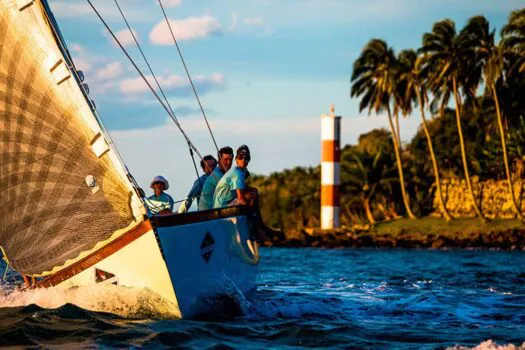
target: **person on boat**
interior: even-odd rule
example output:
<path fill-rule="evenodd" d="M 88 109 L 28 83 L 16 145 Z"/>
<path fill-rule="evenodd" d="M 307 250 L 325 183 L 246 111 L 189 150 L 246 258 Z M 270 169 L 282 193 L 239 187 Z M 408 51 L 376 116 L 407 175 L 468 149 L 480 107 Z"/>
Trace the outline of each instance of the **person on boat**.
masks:
<path fill-rule="evenodd" d="M 154 192 L 154 194 L 147 199 L 146 203 L 150 212 L 154 215 L 167 215 L 172 214 L 173 209 L 174 205 L 174 201 L 172 197 L 163 191 L 169 189 L 169 183 L 164 177 L 159 175 L 153 178 L 150 185 Z"/>
<path fill-rule="evenodd" d="M 229 171 L 232 165 L 233 161 L 234 153 L 232 148 L 228 146 L 221 148 L 218 152 L 218 165 L 213 171 L 210 176 L 208 176 L 204 183 L 198 205 L 198 210 L 208 210 L 213 208 L 213 199 L 216 187 L 218 183 L 225 173 Z"/>
<path fill-rule="evenodd" d="M 217 160 L 211 155 L 207 155 L 202 158 L 200 164 L 204 174 L 197 178 L 184 201 L 180 206 L 177 213 L 183 213 L 187 212 L 190 208 L 193 202 L 193 200 L 197 198 L 198 202 L 202 191 L 203 186 L 205 182 L 208 177 L 217 166 Z"/>
<path fill-rule="evenodd" d="M 242 145 L 237 149 L 235 158 L 236 166 L 233 166 L 221 179 L 217 185 L 214 196 L 214 208 L 219 208 L 236 205 L 245 205 L 254 206 L 257 198 L 257 190 L 246 185 L 246 173 L 248 165 L 251 159 L 250 151 L 247 145 Z"/>

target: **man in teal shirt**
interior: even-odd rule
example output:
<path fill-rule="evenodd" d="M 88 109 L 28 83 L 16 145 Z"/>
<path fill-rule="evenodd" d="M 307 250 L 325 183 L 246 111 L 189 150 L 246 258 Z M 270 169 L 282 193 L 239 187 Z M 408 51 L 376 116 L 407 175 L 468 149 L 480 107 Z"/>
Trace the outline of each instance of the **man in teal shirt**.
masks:
<path fill-rule="evenodd" d="M 190 208 L 192 204 L 194 199 L 197 199 L 197 202 L 199 202 L 203 186 L 206 180 L 216 167 L 217 163 L 216 159 L 211 155 L 207 155 L 203 157 L 200 163 L 202 169 L 204 174 L 197 178 L 184 201 L 180 206 L 177 213 L 186 213 Z"/>
<path fill-rule="evenodd" d="M 211 174 L 205 180 L 198 205 L 198 210 L 208 210 L 213 208 L 213 199 L 216 187 L 218 183 L 225 173 L 230 170 L 233 160 L 233 149 L 228 146 L 220 149 L 218 153 L 218 165 Z"/>
<path fill-rule="evenodd" d="M 246 178 L 246 172 L 249 161 L 251 160 L 249 146 L 243 145 L 237 149 L 236 156 L 236 165 L 226 172 L 217 185 L 214 196 L 214 208 L 220 208 L 233 205 L 254 205 L 255 193 L 252 188 L 247 187 L 245 182 Z"/>

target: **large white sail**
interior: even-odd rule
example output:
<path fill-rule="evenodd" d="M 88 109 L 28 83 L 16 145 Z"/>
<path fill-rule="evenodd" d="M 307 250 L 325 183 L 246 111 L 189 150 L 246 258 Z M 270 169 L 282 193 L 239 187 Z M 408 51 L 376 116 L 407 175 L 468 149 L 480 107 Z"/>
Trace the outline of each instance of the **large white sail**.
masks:
<path fill-rule="evenodd" d="M 56 32 L 45 11 L 46 5 L 39 0 L 0 0 L 0 244 L 4 249 L 11 264 L 16 270 L 29 275 L 41 276 L 56 272 L 131 229 L 143 220 L 142 206 L 121 165 L 108 143 L 59 46 Z"/>

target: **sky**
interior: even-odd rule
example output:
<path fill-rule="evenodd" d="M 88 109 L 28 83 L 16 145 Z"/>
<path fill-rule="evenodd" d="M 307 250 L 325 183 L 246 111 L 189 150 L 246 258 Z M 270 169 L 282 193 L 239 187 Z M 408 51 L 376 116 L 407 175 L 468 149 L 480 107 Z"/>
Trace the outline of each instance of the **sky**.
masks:
<path fill-rule="evenodd" d="M 336 114 L 342 116 L 342 144 L 355 143 L 359 135 L 374 128 L 388 127 L 386 116 L 370 116 L 358 110 L 358 101 L 349 97 L 352 64 L 365 44 L 372 38 L 382 38 L 396 50 L 419 47 L 423 33 L 430 31 L 433 23 L 446 18 L 452 19 L 460 29 L 469 17 L 483 14 L 499 32 L 510 12 L 524 5 L 520 0 L 221 0 L 162 0 L 219 147 L 230 145 L 235 149 L 243 143 L 251 147 L 252 159 L 249 168 L 253 173 L 266 174 L 297 166 L 314 166 L 320 163 L 320 118 L 334 103 Z M 151 177 L 161 174 L 170 180 L 170 192 L 176 200 L 184 197 L 196 176 L 184 138 L 108 33 L 85 0 L 49 0 L 77 68 L 82 70 L 90 87 L 90 96 L 131 172 L 142 186 L 148 188 Z M 215 154 L 215 149 L 196 100 L 192 92 L 157 0 L 118 0 L 169 100 L 182 127 L 202 154 Z M 97 8 L 145 74 L 150 76 L 113 0 L 92 0 Z M 401 120 L 401 138 L 406 142 L 416 133 L 420 123 L 417 115 Z"/>

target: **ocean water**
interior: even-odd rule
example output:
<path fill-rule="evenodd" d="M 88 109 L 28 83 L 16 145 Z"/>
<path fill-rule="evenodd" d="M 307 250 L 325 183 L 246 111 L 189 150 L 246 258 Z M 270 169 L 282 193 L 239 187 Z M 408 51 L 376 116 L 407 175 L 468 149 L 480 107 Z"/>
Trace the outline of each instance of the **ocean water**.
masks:
<path fill-rule="evenodd" d="M 261 252 L 261 270 L 255 302 L 238 300 L 238 314 L 211 320 L 178 320 L 170 305 L 149 291 L 113 286 L 100 286 L 63 291 L 54 289 L 25 292 L 14 292 L 9 282 L 13 277 L 9 274 L 0 291 L 0 345 L 48 347 L 142 347 L 239 348 L 243 349 L 319 347 L 353 349 L 439 349 L 443 348 L 468 349 L 525 348 L 525 252 L 342 249 L 336 250 L 263 248 Z"/>

